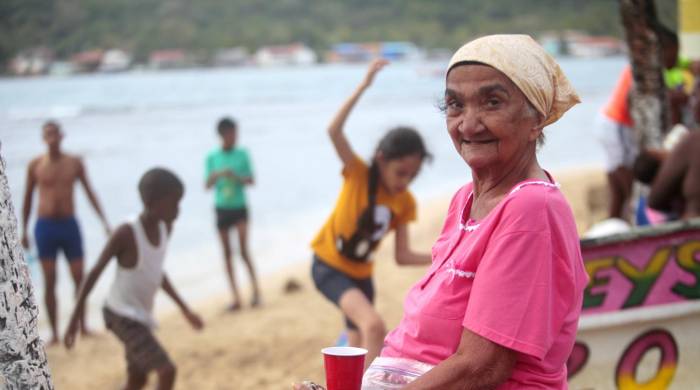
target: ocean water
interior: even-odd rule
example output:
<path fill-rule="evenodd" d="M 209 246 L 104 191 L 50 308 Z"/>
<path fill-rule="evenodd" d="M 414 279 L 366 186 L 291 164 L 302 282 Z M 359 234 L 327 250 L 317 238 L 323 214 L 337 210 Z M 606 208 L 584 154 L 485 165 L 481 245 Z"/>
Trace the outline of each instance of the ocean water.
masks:
<path fill-rule="evenodd" d="M 332 208 L 340 185 L 340 164 L 324 131 L 336 110 L 363 77 L 366 65 L 351 65 L 322 65 L 300 68 L 245 68 L 83 75 L 21 79 L 0 79 L 0 151 L 5 159 L 15 209 L 19 220 L 28 161 L 45 150 L 40 135 L 41 123 L 50 118 L 61 122 L 65 134 L 63 150 L 83 157 L 92 186 L 112 226 L 138 214 L 141 207 L 136 187 L 140 175 L 154 165 L 174 170 L 185 182 L 186 190 L 169 248 L 166 271 L 187 301 L 197 301 L 213 294 L 227 293 L 213 210 L 213 194 L 204 190 L 204 156 L 219 144 L 214 124 L 223 116 L 233 116 L 239 123 L 239 144 L 251 151 L 256 183 L 247 193 L 251 215 L 251 251 L 263 284 L 270 273 L 311 256 L 308 244 Z M 384 68 L 346 122 L 346 133 L 357 154 L 369 159 L 377 141 L 386 130 L 399 124 L 419 128 L 435 158 L 425 166 L 411 187 L 419 202 L 450 194 L 469 179 L 469 170 L 456 153 L 446 132 L 444 118 L 436 106 L 444 90 L 444 63 L 396 63 Z M 600 164 L 603 154 L 593 135 L 594 117 L 605 102 L 625 62 L 625 58 L 561 59 L 560 63 L 584 101 L 572 109 L 558 122 L 546 129 L 547 142 L 539 153 L 540 163 L 550 170 L 582 165 Z M 77 190 L 76 206 L 85 244 L 87 268 L 91 267 L 107 239 L 81 188 Z M 62 323 L 72 307 L 72 287 L 65 262 L 60 260 L 58 291 Z M 90 297 L 90 311 L 96 319 L 115 270 L 111 264 Z M 41 273 L 35 261 L 30 265 L 38 299 L 43 310 Z M 236 263 L 240 282 L 247 282 L 240 263 Z M 159 296 L 157 305 L 168 308 L 167 300 Z M 36 198 L 30 226 L 32 230 L 36 213 Z M 92 320 L 92 326 L 99 327 L 102 321 Z M 46 319 L 40 316 L 44 332 Z"/>

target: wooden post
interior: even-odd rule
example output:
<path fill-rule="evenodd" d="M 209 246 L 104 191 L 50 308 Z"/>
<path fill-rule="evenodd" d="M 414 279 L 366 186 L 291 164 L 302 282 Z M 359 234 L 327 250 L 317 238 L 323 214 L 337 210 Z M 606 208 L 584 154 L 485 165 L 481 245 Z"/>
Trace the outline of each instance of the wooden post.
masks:
<path fill-rule="evenodd" d="M 0 153 L 0 389 L 37 389 L 48 390 L 53 388 L 43 343 L 39 338 L 37 326 L 38 309 L 35 302 L 34 293 L 17 230 L 17 223 L 10 195 L 10 191 L 5 171 L 5 162 Z"/>
<path fill-rule="evenodd" d="M 620 0 L 620 9 L 630 56 L 634 81 L 634 85 L 631 92 L 630 112 L 633 119 L 637 137 L 640 147 L 660 147 L 668 121 L 666 90 L 663 77 L 663 67 L 662 52 L 655 28 L 657 21 L 656 9 L 653 0 Z"/>

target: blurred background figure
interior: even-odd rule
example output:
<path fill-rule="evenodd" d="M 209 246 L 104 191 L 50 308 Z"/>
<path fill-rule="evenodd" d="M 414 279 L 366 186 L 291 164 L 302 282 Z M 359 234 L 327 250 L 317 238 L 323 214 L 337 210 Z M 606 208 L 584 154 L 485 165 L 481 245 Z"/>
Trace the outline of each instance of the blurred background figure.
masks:
<path fill-rule="evenodd" d="M 254 180 L 251 162 L 247 150 L 236 146 L 238 131 L 237 123 L 229 118 L 223 118 L 218 122 L 217 131 L 221 140 L 221 147 L 210 152 L 206 159 L 205 175 L 207 189 L 215 188 L 215 202 L 216 224 L 223 253 L 226 272 L 234 300 L 227 310 L 235 311 L 241 308 L 241 296 L 237 284 L 233 262 L 233 252 L 230 240 L 230 229 L 235 229 L 238 234 L 238 245 L 241 257 L 247 269 L 250 278 L 252 290 L 251 307 L 257 307 L 261 302 L 260 291 L 254 265 L 249 251 L 248 236 L 248 210 L 244 188 L 254 184 Z"/>
<path fill-rule="evenodd" d="M 428 265 L 432 259 L 428 253 L 418 253 L 411 246 L 408 225 L 416 219 L 416 202 L 408 187 L 419 173 L 424 161 L 431 158 L 419 133 L 414 128 L 402 127 L 393 128 L 384 134 L 377 145 L 369 164 L 357 155 L 345 134 L 345 122 L 360 98 L 372 84 L 378 72 L 388 64 L 387 60 L 377 59 L 370 63 L 363 79 L 353 92 L 340 107 L 328 127 L 328 134 L 342 166 L 343 183 L 332 213 L 323 225 L 311 244 L 313 252 L 312 276 L 315 286 L 325 297 L 339 308 L 344 318 L 349 346 L 367 348 L 365 367 L 379 354 L 386 331 L 384 321 L 374 306 L 375 298 L 375 285 L 372 277 L 374 265 L 373 258 L 380 241 L 391 231 L 395 232 L 394 255 L 396 263 L 400 265 Z"/>
<path fill-rule="evenodd" d="M 682 137 L 668 154 L 660 158 L 660 166 L 654 178 L 649 197 L 649 206 L 654 209 L 672 213 L 684 219 L 700 217 L 700 128 L 695 127 Z M 690 100 L 690 109 L 696 122 L 700 124 L 700 78 L 695 83 Z"/>
<path fill-rule="evenodd" d="M 58 329 L 58 314 L 56 292 L 56 260 L 60 250 L 70 264 L 70 271 L 77 295 L 83 276 L 83 242 L 75 212 L 73 191 L 76 181 L 81 183 L 92 206 L 102 222 L 105 231 L 108 235 L 110 231 L 109 225 L 89 182 L 85 168 L 80 158 L 63 152 L 61 146 L 63 135 L 58 122 L 50 121 L 42 126 L 42 136 L 47 148 L 46 153 L 33 159 L 27 168 L 26 185 L 22 215 L 22 246 L 29 248 L 29 234 L 27 229 L 32 208 L 33 190 L 38 189 L 37 219 L 34 231 L 34 238 L 44 277 L 44 299 L 52 333 L 51 345 L 59 342 Z M 81 313 L 80 329 L 83 334 L 89 334 L 85 321 L 85 312 Z"/>
<path fill-rule="evenodd" d="M 605 151 L 605 166 L 607 173 L 610 197 L 608 217 L 632 222 L 632 210 L 631 199 L 634 180 L 632 167 L 639 152 L 638 138 L 635 134 L 634 125 L 629 106 L 630 93 L 633 83 L 631 66 L 627 65 L 623 70 L 608 102 L 598 117 L 596 124 L 596 135 Z M 659 26 L 659 38 L 663 53 L 664 67 L 667 71 L 677 66 L 679 49 L 677 35 L 667 28 Z M 686 98 L 682 88 L 682 78 L 667 76 L 666 81 L 675 115 L 672 115 L 674 122 L 681 118 L 677 107 L 682 107 Z"/>

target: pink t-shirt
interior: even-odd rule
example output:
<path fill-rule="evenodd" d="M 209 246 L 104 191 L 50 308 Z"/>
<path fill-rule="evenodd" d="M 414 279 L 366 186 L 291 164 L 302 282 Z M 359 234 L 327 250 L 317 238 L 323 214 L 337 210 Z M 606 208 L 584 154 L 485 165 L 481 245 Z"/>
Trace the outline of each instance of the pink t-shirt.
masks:
<path fill-rule="evenodd" d="M 433 262 L 426 275 L 409 291 L 404 304 L 404 315 L 398 327 L 386 337 L 382 356 L 408 358 L 432 364 L 438 364 L 456 352 L 464 328 L 519 353 L 510 379 L 497 389 L 567 389 L 566 363 L 573 346 L 582 305 L 583 292 L 588 280 L 581 256 L 578 235 L 571 210 L 555 184 L 537 180 L 527 180 L 520 183 L 480 222 L 469 219 L 472 199 L 472 183 L 459 190 L 452 200 L 443 229 L 432 250 Z"/>

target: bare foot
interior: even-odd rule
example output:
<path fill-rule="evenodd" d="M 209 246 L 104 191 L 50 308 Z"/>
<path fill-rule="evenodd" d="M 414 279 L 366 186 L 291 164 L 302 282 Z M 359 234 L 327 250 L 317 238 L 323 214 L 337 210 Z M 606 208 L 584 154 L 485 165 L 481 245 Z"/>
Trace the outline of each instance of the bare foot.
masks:
<path fill-rule="evenodd" d="M 54 336 L 47 344 L 46 342 L 47 347 L 52 347 L 56 346 L 60 344 L 60 341 L 58 337 Z"/>
<path fill-rule="evenodd" d="M 81 336 L 86 338 L 93 337 L 94 335 L 94 334 L 91 330 L 84 328 L 82 329 L 81 330 Z"/>
<path fill-rule="evenodd" d="M 241 305 L 239 302 L 235 302 L 227 307 L 226 310 L 226 311 L 231 312 L 235 312 L 240 310 L 241 309 Z"/>

